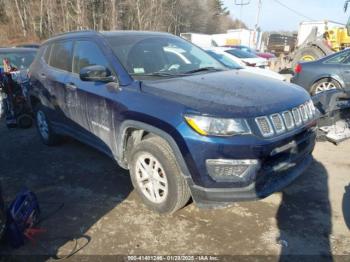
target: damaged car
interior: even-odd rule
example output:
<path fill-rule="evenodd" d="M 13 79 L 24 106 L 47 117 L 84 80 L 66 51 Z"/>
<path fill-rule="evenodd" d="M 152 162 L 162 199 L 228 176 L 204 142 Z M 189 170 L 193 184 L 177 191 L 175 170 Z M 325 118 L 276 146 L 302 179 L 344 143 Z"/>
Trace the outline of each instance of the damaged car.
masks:
<path fill-rule="evenodd" d="M 201 49 L 178 37 L 166 33 L 126 31 L 105 32 L 86 31 L 67 33 L 51 38 L 42 44 L 30 69 L 30 101 L 35 113 L 38 132 L 43 143 L 51 146 L 59 144 L 63 136 L 70 136 L 96 148 L 116 160 L 120 166 L 130 171 L 132 183 L 139 196 L 148 207 L 160 213 L 172 213 L 186 205 L 191 197 L 198 206 L 204 207 L 222 205 L 235 201 L 260 199 L 282 189 L 303 173 L 311 162 L 315 139 L 316 112 L 309 95 L 304 89 L 295 85 L 271 79 L 238 69 L 230 70 Z"/>

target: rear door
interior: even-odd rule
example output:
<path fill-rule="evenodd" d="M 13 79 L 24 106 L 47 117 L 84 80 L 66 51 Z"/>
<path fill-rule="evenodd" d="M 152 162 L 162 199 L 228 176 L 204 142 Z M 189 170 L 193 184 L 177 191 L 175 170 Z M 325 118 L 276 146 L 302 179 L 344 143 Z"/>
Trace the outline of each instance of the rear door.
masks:
<path fill-rule="evenodd" d="M 68 105 L 66 103 L 66 80 L 71 71 L 71 65 L 73 46 L 73 41 L 58 41 L 51 44 L 50 50 L 50 54 L 45 54 L 47 61 L 48 65 L 45 70 L 39 73 L 41 79 L 45 81 L 45 85 L 48 92 L 49 92 L 52 99 L 52 102 L 55 108 L 55 116 L 53 120 L 56 125 L 59 124 L 69 125 L 70 121 L 70 114 Z"/>

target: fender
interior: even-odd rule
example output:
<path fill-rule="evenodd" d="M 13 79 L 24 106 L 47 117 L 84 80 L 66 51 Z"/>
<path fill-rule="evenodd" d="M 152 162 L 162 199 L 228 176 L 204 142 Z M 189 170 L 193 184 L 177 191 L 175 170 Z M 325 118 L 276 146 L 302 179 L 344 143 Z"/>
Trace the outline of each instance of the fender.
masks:
<path fill-rule="evenodd" d="M 313 84 L 321 79 L 326 78 L 331 78 L 335 80 L 340 83 L 341 87 L 344 88 L 345 84 L 341 77 L 339 75 L 335 74 L 321 74 L 323 75 L 319 75 L 316 77 L 311 81 L 311 85 L 313 85 Z"/>
<path fill-rule="evenodd" d="M 164 131 L 158 128 L 140 121 L 131 120 L 127 120 L 122 123 L 119 129 L 117 141 L 118 149 L 118 153 L 117 151 L 119 161 L 118 162 L 122 167 L 127 168 L 127 164 L 124 158 L 125 151 L 124 149 L 126 145 L 126 138 L 127 130 L 131 128 L 140 129 L 155 134 L 159 136 L 168 142 L 174 153 L 176 159 L 179 165 L 182 175 L 187 179 L 191 177 L 188 168 L 180 150 L 175 140 L 171 135 Z"/>

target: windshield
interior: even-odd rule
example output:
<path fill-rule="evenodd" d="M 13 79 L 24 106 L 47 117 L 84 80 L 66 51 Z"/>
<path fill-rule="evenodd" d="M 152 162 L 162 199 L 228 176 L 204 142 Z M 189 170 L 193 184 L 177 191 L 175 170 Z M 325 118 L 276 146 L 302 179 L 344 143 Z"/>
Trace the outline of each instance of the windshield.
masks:
<path fill-rule="evenodd" d="M 0 53 L 0 64 L 1 68 L 3 65 L 3 61 L 5 58 L 9 60 L 10 64 L 17 69 L 20 70 L 28 69 L 35 57 L 36 53 L 35 51 L 19 52 L 14 52 L 16 51 L 12 52 Z"/>
<path fill-rule="evenodd" d="M 136 78 L 140 76 L 176 76 L 222 70 L 226 69 L 222 64 L 200 49 L 186 41 L 180 38 L 169 36 L 157 36 L 130 34 L 110 36 L 106 37 L 110 44 L 115 54 L 129 74 Z"/>
<path fill-rule="evenodd" d="M 213 51 L 209 50 L 207 53 L 219 61 L 227 67 L 231 69 L 240 69 L 243 67 L 225 55 L 223 54 L 217 53 Z"/>
<path fill-rule="evenodd" d="M 247 52 L 239 49 L 229 49 L 231 50 L 226 50 L 226 52 L 231 54 L 239 58 L 257 58 L 258 56 L 252 53 Z"/>

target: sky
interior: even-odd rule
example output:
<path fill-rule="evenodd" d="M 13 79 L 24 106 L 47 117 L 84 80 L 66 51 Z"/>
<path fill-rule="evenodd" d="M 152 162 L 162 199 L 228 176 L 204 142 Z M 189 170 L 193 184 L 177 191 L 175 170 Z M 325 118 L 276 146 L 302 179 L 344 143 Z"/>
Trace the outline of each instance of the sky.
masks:
<path fill-rule="evenodd" d="M 262 31 L 276 31 L 280 30 L 287 31 L 294 31 L 298 30 L 299 23 L 308 19 L 302 16 L 304 16 L 317 21 L 328 20 L 343 23 L 345 24 L 350 13 L 350 2 L 348 11 L 346 15 L 343 9 L 345 0 L 262 0 L 262 8 L 261 8 L 259 25 Z M 259 0 L 223 0 L 224 5 L 227 7 L 232 17 L 240 19 L 250 28 L 254 28 L 256 21 Z M 243 6 L 235 5 L 235 2 L 243 2 L 249 2 L 249 4 Z M 282 4 L 297 12 L 298 14 L 282 6 Z"/>

